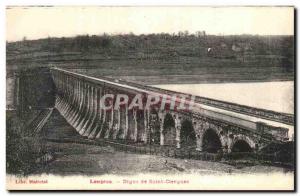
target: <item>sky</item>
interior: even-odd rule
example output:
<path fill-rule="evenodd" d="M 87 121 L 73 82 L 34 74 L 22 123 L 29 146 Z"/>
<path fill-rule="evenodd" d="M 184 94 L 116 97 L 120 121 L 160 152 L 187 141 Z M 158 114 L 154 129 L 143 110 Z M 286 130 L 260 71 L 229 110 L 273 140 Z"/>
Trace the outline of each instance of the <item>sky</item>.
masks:
<path fill-rule="evenodd" d="M 6 39 L 8 42 L 21 40 L 25 37 L 29 40 L 49 37 L 67 37 L 85 34 L 93 35 L 97 35 L 105 33 L 112 34 L 131 33 L 138 34 L 161 33 L 174 33 L 187 30 L 191 33 L 204 30 L 207 34 L 224 35 L 249 34 L 268 35 L 294 35 L 294 11 L 293 7 L 195 7 L 97 7 L 62 7 L 8 7 L 6 10 Z"/>

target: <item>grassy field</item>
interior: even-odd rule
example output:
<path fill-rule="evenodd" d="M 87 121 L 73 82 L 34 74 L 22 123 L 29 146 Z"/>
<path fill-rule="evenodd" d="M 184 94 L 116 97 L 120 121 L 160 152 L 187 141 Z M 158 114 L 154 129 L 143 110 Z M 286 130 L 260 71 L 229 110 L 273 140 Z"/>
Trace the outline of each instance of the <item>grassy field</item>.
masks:
<path fill-rule="evenodd" d="M 55 66 L 67 68 L 92 75 L 97 76 L 109 76 L 132 80 L 141 81 L 152 84 L 171 83 L 193 83 L 214 82 L 257 81 L 293 80 L 294 74 L 294 38 L 291 36 L 253 36 L 249 35 L 237 36 L 221 36 L 207 35 L 199 36 L 186 34 L 174 35 L 165 34 L 135 35 L 130 34 L 126 35 L 79 36 L 70 38 L 51 38 L 28 41 L 26 40 L 7 44 L 7 70 L 24 69 L 33 67 L 48 66 Z"/>

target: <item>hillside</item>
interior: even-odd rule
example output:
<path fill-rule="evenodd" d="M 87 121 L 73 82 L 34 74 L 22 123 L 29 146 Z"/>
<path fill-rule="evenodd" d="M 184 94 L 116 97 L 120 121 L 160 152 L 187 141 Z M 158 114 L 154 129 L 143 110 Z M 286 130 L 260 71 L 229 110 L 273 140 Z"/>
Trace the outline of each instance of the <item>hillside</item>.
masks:
<path fill-rule="evenodd" d="M 131 34 L 125 35 L 78 36 L 69 38 L 51 38 L 36 40 L 25 40 L 17 42 L 7 43 L 7 71 L 36 67 L 55 66 L 67 68 L 92 75 L 97 76 L 110 76 L 124 78 L 130 80 L 136 80 L 151 84 L 166 83 L 223 82 L 254 81 L 293 80 L 294 74 L 294 38 L 291 36 L 254 36 L 250 35 L 232 36 L 218 36 L 201 34 L 191 35 L 186 32 L 182 32 L 177 34 L 163 34 L 135 35 Z"/>

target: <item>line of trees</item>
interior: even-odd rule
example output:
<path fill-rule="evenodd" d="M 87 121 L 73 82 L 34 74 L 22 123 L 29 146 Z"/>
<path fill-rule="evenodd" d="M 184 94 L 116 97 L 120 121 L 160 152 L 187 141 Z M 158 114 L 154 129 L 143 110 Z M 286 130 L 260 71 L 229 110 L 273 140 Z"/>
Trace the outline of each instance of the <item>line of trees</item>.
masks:
<path fill-rule="evenodd" d="M 199 31 L 194 34 L 192 34 L 187 31 L 181 31 L 181 32 L 170 34 L 166 33 L 133 35 L 134 33 L 114 35 L 105 34 L 99 35 L 80 35 L 73 37 L 65 38 L 67 37 L 57 38 L 49 37 L 45 39 L 35 40 L 30 41 L 25 39 L 22 41 L 10 43 L 7 44 L 7 52 L 18 50 L 27 52 L 35 48 L 36 51 L 52 52 L 93 52 L 106 51 L 114 53 L 120 51 L 148 50 L 149 51 L 159 49 L 174 49 L 180 52 L 185 51 L 189 51 L 192 49 L 205 51 L 205 49 L 214 47 L 216 48 L 225 46 L 228 50 L 232 50 L 233 46 L 241 47 L 247 45 L 247 48 L 251 48 L 253 53 L 262 55 L 271 54 L 285 56 L 289 58 L 292 58 L 294 54 L 294 40 L 293 36 L 269 36 L 247 35 L 208 35 L 203 31 Z"/>

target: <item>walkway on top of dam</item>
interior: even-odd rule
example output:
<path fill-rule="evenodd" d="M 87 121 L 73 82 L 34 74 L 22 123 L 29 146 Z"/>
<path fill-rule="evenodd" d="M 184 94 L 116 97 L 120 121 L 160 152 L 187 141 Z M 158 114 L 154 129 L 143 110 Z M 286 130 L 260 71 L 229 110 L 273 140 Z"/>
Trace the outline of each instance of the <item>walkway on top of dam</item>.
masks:
<path fill-rule="evenodd" d="M 257 108 L 252 106 L 248 106 L 232 102 L 218 100 L 201 96 L 197 96 L 181 92 L 164 89 L 159 88 L 145 84 L 141 84 L 118 78 L 114 78 L 105 76 L 101 76 L 85 75 L 90 77 L 95 78 L 106 80 L 114 83 L 125 84 L 132 86 L 137 87 L 141 89 L 148 90 L 155 92 L 162 93 L 169 95 L 177 94 L 180 95 L 184 95 L 188 97 L 195 96 L 195 102 L 214 107 L 231 111 L 247 115 L 248 116 L 252 116 L 273 121 L 278 122 L 289 125 L 294 125 L 294 115 L 290 113 L 286 113 L 269 110 L 261 108 Z M 80 72 L 75 72 L 80 74 Z"/>

